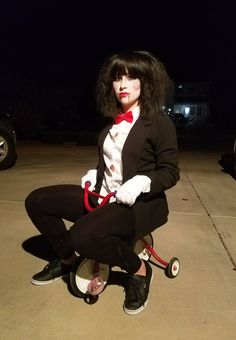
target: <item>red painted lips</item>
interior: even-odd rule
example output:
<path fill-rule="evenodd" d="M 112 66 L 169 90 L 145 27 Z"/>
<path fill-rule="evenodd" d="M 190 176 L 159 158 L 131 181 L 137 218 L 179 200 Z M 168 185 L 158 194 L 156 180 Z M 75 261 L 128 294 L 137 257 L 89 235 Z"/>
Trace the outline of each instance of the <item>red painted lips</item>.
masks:
<path fill-rule="evenodd" d="M 121 98 L 125 97 L 129 95 L 129 93 L 128 93 L 123 92 L 119 94 L 120 99 Z"/>

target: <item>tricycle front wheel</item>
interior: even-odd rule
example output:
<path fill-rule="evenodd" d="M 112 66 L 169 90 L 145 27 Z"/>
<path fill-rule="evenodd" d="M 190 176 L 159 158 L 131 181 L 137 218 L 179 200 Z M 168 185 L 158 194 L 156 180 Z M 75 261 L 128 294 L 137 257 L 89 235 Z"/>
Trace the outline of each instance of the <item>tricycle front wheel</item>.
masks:
<path fill-rule="evenodd" d="M 73 291 L 78 297 L 84 297 L 87 295 L 98 295 L 104 290 L 108 280 L 110 271 L 110 267 L 106 264 L 98 263 L 91 259 L 79 257 L 75 263 L 70 274 L 70 284 Z"/>

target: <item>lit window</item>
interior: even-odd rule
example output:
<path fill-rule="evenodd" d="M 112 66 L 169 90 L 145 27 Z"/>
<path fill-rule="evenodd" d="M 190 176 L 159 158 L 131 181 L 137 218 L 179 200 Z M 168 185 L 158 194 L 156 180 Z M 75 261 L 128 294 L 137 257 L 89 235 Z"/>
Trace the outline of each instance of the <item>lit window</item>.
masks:
<path fill-rule="evenodd" d="M 190 111 L 190 107 L 185 107 L 184 110 L 185 115 L 188 116 Z"/>

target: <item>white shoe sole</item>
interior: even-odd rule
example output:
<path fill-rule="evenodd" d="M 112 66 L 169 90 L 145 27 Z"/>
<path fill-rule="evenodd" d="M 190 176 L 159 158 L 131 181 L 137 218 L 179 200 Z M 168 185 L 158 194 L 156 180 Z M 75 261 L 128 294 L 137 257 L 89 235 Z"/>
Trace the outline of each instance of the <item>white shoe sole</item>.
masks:
<path fill-rule="evenodd" d="M 32 278 L 31 282 L 32 284 L 41 286 L 50 284 L 55 282 L 63 278 L 64 277 L 68 277 L 69 275 L 70 274 L 62 276 L 46 281 L 39 281 Z"/>
<path fill-rule="evenodd" d="M 133 310 L 131 310 L 124 307 L 126 306 L 123 306 L 123 309 L 125 313 L 131 315 L 135 315 L 141 312 L 147 307 L 148 303 L 148 297 L 146 301 L 145 300 L 144 306 L 143 304 L 140 308 Z"/>

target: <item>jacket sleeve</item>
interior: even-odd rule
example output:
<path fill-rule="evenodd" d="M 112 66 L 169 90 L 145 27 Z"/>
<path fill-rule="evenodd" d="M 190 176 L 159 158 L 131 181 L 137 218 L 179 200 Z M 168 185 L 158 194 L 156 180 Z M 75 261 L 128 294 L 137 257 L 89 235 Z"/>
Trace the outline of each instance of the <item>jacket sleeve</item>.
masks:
<path fill-rule="evenodd" d="M 151 179 L 151 190 L 149 194 L 147 194 L 148 197 L 159 194 L 172 187 L 176 184 L 179 179 L 178 153 L 178 148 L 176 132 L 175 126 L 170 118 L 166 116 L 161 119 L 159 127 L 156 131 L 155 153 L 156 161 L 156 169 L 151 171 L 145 174 Z"/>

